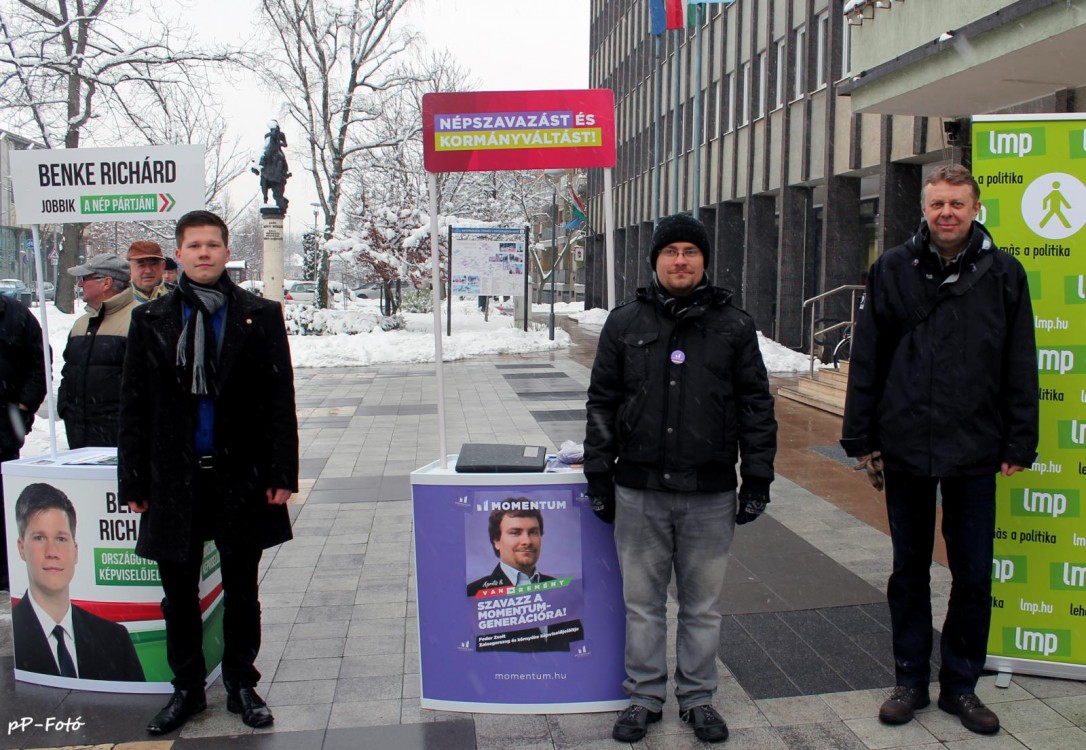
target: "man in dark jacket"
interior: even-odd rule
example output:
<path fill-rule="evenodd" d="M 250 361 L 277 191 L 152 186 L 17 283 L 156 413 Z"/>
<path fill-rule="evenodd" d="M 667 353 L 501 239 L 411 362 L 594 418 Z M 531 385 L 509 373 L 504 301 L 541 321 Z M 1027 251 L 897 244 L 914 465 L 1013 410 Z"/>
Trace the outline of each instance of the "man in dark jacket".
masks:
<path fill-rule="evenodd" d="M 214 540 L 220 554 L 223 592 L 225 596 L 223 675 L 228 709 L 253 728 L 272 724 L 272 714 L 255 689 L 261 675 L 254 666 L 261 634 L 257 577 L 262 551 L 292 538 L 286 502 L 297 488 L 298 438 L 291 359 L 281 307 L 238 288 L 224 272 L 230 254 L 228 229 L 220 217 L 202 210 L 181 216 L 176 228 L 177 258 L 186 270 L 174 292 L 138 307 L 133 313 L 124 375 L 119 453 L 119 496 L 133 512 L 142 513 L 136 553 L 157 561 L 163 586 L 168 660 L 174 675 L 174 695 L 146 727 L 151 734 L 169 733 L 206 707 L 201 614 L 198 587 L 205 540 Z"/>
<path fill-rule="evenodd" d="M 871 267 L 852 342 L 849 381 L 841 444 L 850 456 L 858 457 L 877 490 L 885 487 L 894 558 L 887 594 L 891 612 L 897 686 L 879 710 L 881 722 L 902 725 L 929 702 L 929 663 L 932 644 L 932 612 L 929 579 L 935 524 L 937 486 L 941 495 L 944 537 L 953 584 L 942 634 L 939 708 L 958 716 L 965 727 L 977 733 L 997 733 L 1000 721 L 975 695 L 975 685 L 985 662 L 989 628 L 996 475 L 1009 476 L 1033 464 L 1038 438 L 1038 384 L 1033 317 L 1025 271 L 1017 260 L 997 248 L 985 228 L 975 221 L 980 209 L 980 188 L 964 166 L 940 166 L 926 179 L 920 200 L 925 221 L 911 240 L 883 254 Z"/>
<path fill-rule="evenodd" d="M 131 313 L 137 304 L 128 283 L 129 269 L 125 261 L 111 253 L 93 257 L 84 264 L 67 269 L 82 288 L 88 311 L 76 321 L 72 328 L 63 354 L 64 362 L 58 396 L 58 415 L 64 422 L 69 447 L 73 449 L 91 446 L 117 446 L 122 373 Z"/>
<path fill-rule="evenodd" d="M 24 304 L 12 298 L 0 295 L 0 406 L 3 410 L 0 420 L 0 462 L 18 459 L 26 436 L 33 423 L 35 413 L 45 398 L 46 388 L 42 333 L 39 323 Z M 0 552 L 0 590 L 8 590 L 7 555 Z M 5 514 L 0 511 L 0 540 L 6 540 Z M 0 484 L 0 509 L 3 508 L 2 484 Z"/>
<path fill-rule="evenodd" d="M 633 742 L 645 736 L 648 723 L 660 720 L 667 682 L 666 627 L 667 588 L 674 567 L 679 595 L 676 696 L 683 720 L 692 723 L 698 739 L 718 743 L 729 736 L 724 720 L 711 705 L 718 681 L 716 658 L 721 620 L 720 599 L 734 526 L 756 519 L 768 503 L 777 440 L 774 408 L 752 318 L 730 303 L 731 292 L 710 286 L 706 272 L 712 253 L 705 226 L 686 213 L 661 218 L 653 236 L 650 262 L 655 272 L 649 289 L 639 289 L 635 300 L 611 312 L 601 334 L 588 392 L 585 472 L 594 509 L 601 518 L 614 521 L 626 612 L 625 688 L 632 702 L 615 723 L 612 734 L 615 740 Z M 740 456 L 743 484 L 737 495 L 736 463 Z"/>

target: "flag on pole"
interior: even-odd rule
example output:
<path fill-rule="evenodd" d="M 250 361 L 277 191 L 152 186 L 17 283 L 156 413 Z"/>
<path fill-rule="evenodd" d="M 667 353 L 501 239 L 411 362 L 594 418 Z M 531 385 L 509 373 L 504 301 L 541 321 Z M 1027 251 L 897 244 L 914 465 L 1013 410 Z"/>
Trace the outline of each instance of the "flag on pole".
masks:
<path fill-rule="evenodd" d="M 660 36 L 665 30 L 681 29 L 687 26 L 694 28 L 698 17 L 696 5 L 719 4 L 730 5 L 736 0 L 650 0 L 651 34 Z"/>
<path fill-rule="evenodd" d="M 565 197 L 574 220 L 587 224 L 587 215 L 585 206 L 571 185 L 567 186 L 569 195 Z"/>
<path fill-rule="evenodd" d="M 667 13 L 665 5 L 665 0 L 649 0 L 650 17 L 651 25 L 651 34 L 657 36 L 661 35 L 669 28 L 667 24 Z"/>

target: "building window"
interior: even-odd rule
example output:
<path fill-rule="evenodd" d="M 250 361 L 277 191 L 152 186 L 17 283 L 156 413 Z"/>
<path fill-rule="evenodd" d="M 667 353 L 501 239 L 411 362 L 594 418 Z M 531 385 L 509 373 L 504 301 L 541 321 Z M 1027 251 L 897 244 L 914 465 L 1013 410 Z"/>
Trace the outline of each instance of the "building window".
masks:
<path fill-rule="evenodd" d="M 756 55 L 753 71 L 753 76 L 752 95 L 754 102 L 754 115 L 756 119 L 764 116 L 766 111 L 766 94 L 767 78 L 766 76 L 767 56 L 765 52 L 761 52 Z"/>
<path fill-rule="evenodd" d="M 829 46 L 829 19 L 828 14 L 824 13 L 817 17 L 817 36 L 815 80 L 816 89 L 824 87 L 827 81 L 828 60 Z"/>
<path fill-rule="evenodd" d="M 735 128 L 736 96 L 736 82 L 734 73 L 728 73 L 726 77 L 726 114 L 725 118 L 726 126 L 726 132 L 732 132 Z"/>
<path fill-rule="evenodd" d="M 794 31 L 794 42 L 793 46 L 794 58 L 794 62 L 793 99 L 800 99 L 806 92 L 806 66 L 805 27 L 800 27 Z"/>
<path fill-rule="evenodd" d="M 842 21 L 843 25 L 841 61 L 841 67 L 840 78 L 843 78 L 850 74 L 852 69 L 851 62 L 851 25 L 847 17 L 843 17 Z"/>
<path fill-rule="evenodd" d="M 748 61 L 743 63 L 741 71 L 741 77 L 738 86 L 741 103 L 740 110 L 740 125 L 746 125 L 750 120 L 750 89 L 749 84 L 751 77 L 751 63 Z"/>
<path fill-rule="evenodd" d="M 776 109 L 782 106 L 785 100 L 785 45 L 783 39 L 775 41 L 775 66 L 773 84 L 773 92 L 772 109 Z"/>

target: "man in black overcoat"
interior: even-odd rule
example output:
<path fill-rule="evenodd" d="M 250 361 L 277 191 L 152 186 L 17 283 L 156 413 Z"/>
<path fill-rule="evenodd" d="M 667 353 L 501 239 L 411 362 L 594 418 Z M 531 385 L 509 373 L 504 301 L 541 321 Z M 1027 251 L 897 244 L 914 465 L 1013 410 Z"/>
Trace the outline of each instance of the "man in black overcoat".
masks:
<path fill-rule="evenodd" d="M 260 647 L 260 613 L 257 578 L 262 551 L 292 538 L 286 502 L 298 486 L 298 437 L 291 360 L 281 306 L 239 289 L 224 271 L 230 255 L 228 229 L 220 217 L 207 211 L 193 211 L 181 217 L 176 227 L 177 259 L 184 270 L 176 290 L 134 310 L 124 371 L 119 454 L 119 494 L 133 512 L 142 513 L 136 552 L 158 562 L 165 596 L 162 605 L 167 632 L 167 650 L 175 691 L 168 704 L 148 723 L 148 732 L 159 735 L 181 727 L 190 716 L 206 709 L 199 584 L 204 542 L 213 539 L 219 551 L 225 603 L 223 673 L 228 709 L 253 728 L 272 724 L 273 716 L 255 689 L 261 675 L 253 665 Z"/>

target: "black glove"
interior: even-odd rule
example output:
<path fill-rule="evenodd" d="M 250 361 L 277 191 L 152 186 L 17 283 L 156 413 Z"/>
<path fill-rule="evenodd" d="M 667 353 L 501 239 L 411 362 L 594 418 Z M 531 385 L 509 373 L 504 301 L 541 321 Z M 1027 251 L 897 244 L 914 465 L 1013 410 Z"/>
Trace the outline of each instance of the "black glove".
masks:
<path fill-rule="evenodd" d="M 589 496 L 593 512 L 598 518 L 607 523 L 613 523 L 615 518 L 615 500 L 614 496 Z"/>
<path fill-rule="evenodd" d="M 738 494 L 738 508 L 736 516 L 736 524 L 741 525 L 757 519 L 766 509 L 766 505 L 770 502 L 769 491 L 769 482 L 762 479 L 750 478 L 752 479 L 744 479 L 742 486 Z"/>

